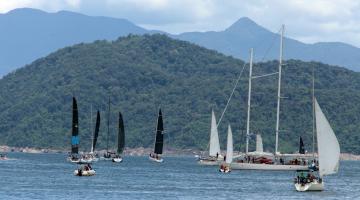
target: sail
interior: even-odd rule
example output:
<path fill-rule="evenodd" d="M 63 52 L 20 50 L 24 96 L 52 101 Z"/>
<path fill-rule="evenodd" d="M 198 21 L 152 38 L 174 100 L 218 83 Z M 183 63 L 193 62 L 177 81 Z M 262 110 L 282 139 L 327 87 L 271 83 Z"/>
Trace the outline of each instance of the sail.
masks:
<path fill-rule="evenodd" d="M 228 164 L 230 164 L 232 162 L 233 158 L 233 141 L 231 127 L 229 124 L 228 128 L 227 145 L 226 158 L 225 162 Z"/>
<path fill-rule="evenodd" d="M 164 130 L 163 125 L 163 121 L 161 109 L 159 109 L 158 119 L 157 123 L 156 136 L 154 152 L 156 154 L 162 154 L 163 150 L 163 140 L 164 142 L 163 136 L 163 132 Z"/>
<path fill-rule="evenodd" d="M 99 132 L 100 124 L 100 113 L 101 112 L 97 111 L 96 123 L 95 128 L 93 140 L 92 145 L 92 152 L 96 150 L 95 149 L 96 145 Z"/>
<path fill-rule="evenodd" d="M 209 156 L 214 156 L 220 155 L 220 148 L 218 132 L 217 128 L 217 124 L 214 112 L 213 110 L 212 113 L 211 128 L 210 139 L 209 152 Z"/>
<path fill-rule="evenodd" d="M 73 97 L 73 101 L 72 122 L 72 130 L 71 147 L 71 153 L 74 154 L 78 154 L 79 146 L 79 138 L 78 133 L 79 135 L 78 112 L 77 102 L 75 98 L 76 97 Z"/>
<path fill-rule="evenodd" d="M 256 152 L 263 152 L 263 145 L 262 138 L 260 134 L 257 134 L 256 137 Z"/>
<path fill-rule="evenodd" d="M 315 100 L 315 107 L 316 127 L 317 137 L 318 149 L 319 169 L 319 173 L 321 177 L 325 175 L 336 173 L 338 171 L 340 155 L 340 147 L 337 139 L 329 123 L 321 109 L 316 99 Z"/>
<path fill-rule="evenodd" d="M 122 154 L 122 153 L 124 149 L 125 143 L 125 139 L 124 124 L 122 115 L 119 111 L 119 123 L 118 132 L 119 130 L 118 135 L 118 143 L 117 154 Z"/>
<path fill-rule="evenodd" d="M 305 154 L 305 149 L 302 137 L 300 135 L 299 144 L 299 154 Z"/>

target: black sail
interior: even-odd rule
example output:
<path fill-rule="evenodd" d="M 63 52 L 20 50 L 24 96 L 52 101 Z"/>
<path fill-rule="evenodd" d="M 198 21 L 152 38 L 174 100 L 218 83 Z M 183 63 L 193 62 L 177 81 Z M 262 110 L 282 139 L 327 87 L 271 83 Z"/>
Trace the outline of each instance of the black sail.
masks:
<path fill-rule="evenodd" d="M 301 154 L 305 154 L 305 149 L 302 137 L 300 137 L 299 146 L 299 153 Z"/>
<path fill-rule="evenodd" d="M 155 147 L 154 152 L 156 154 L 162 154 L 163 150 L 163 144 L 164 140 L 163 135 L 164 128 L 163 127 L 163 119 L 161 109 L 159 109 L 159 113 L 158 117 L 156 133 Z"/>
<path fill-rule="evenodd" d="M 96 143 L 97 143 L 97 139 L 99 134 L 100 122 L 101 118 L 100 117 L 100 113 L 101 112 L 97 111 L 96 123 L 95 128 L 93 140 L 93 148 L 92 146 L 93 151 L 95 151 Z"/>
<path fill-rule="evenodd" d="M 77 102 L 75 98 L 76 97 L 73 97 L 73 101 L 72 122 L 72 130 L 71 147 L 71 153 L 74 154 L 78 154 L 79 148 L 79 135 L 78 137 L 79 132 L 78 115 L 78 111 Z"/>
<path fill-rule="evenodd" d="M 125 142 L 125 138 L 124 125 L 123 118 L 121 112 L 119 112 L 119 119 L 118 136 L 118 143 L 117 154 L 122 154 L 123 150 L 124 150 Z"/>

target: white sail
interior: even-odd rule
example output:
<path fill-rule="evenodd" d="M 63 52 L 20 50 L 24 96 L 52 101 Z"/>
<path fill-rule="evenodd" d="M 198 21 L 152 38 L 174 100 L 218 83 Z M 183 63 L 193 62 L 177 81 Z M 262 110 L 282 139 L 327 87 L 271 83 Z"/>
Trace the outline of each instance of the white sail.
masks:
<path fill-rule="evenodd" d="M 319 173 L 321 177 L 325 175 L 336 173 L 338 171 L 340 155 L 340 147 L 337 139 L 329 123 L 321 109 L 316 99 L 315 100 L 315 107 L 316 127 L 317 137 L 318 149 L 319 169 Z"/>
<path fill-rule="evenodd" d="M 257 134 L 256 137 L 256 152 L 263 152 L 263 145 L 262 138 L 260 134 Z"/>
<path fill-rule="evenodd" d="M 232 162 L 233 156 L 233 142 L 232 133 L 230 125 L 228 127 L 227 145 L 226 158 L 225 162 L 228 164 L 230 164 Z"/>
<path fill-rule="evenodd" d="M 210 137 L 209 154 L 211 156 L 217 156 L 217 154 L 220 155 L 220 149 L 219 138 L 218 133 L 216 120 L 215 115 L 213 110 L 212 112 L 211 129 Z"/>

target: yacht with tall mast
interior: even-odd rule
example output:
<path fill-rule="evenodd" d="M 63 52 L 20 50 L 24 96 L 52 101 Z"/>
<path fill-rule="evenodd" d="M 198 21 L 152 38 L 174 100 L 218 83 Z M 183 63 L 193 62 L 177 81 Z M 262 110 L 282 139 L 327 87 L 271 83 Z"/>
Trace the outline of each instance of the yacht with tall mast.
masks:
<path fill-rule="evenodd" d="M 335 134 L 331 126 L 326 117 L 322 111 L 314 94 L 314 79 L 313 81 L 313 99 L 312 97 L 313 105 L 313 137 L 315 137 L 315 131 L 316 133 L 317 142 L 318 158 L 318 167 L 316 164 L 314 159 L 311 167 L 307 170 L 298 170 L 295 178 L 294 185 L 296 190 L 300 192 L 309 191 L 322 191 L 324 188 L 324 182 L 323 177 L 327 175 L 334 174 L 338 172 L 340 157 L 340 146 Z M 316 147 L 313 145 L 313 149 Z M 312 156 L 315 158 L 315 155 Z"/>
<path fill-rule="evenodd" d="M 117 162 L 118 163 L 122 162 L 122 154 L 124 149 L 125 143 L 125 134 L 123 118 L 121 112 L 119 112 L 118 131 L 118 140 L 117 149 L 116 153 L 112 159 L 113 162 Z"/>
<path fill-rule="evenodd" d="M 249 139 L 251 135 L 250 133 L 251 101 L 251 93 L 252 79 L 266 76 L 275 74 L 276 73 L 266 75 L 258 76 L 252 76 L 253 62 L 253 49 L 250 49 L 249 77 L 249 84 L 247 109 L 247 113 L 246 144 L 246 150 L 244 155 L 242 155 L 243 159 L 239 159 L 235 162 L 232 163 L 231 168 L 233 169 L 254 170 L 252 169 L 261 170 L 299 170 L 308 168 L 307 163 L 304 159 L 300 160 L 294 159 L 297 161 L 293 163 L 288 163 L 283 160 L 283 158 L 277 158 L 280 154 L 278 151 L 279 120 L 280 112 L 281 88 L 281 79 L 283 50 L 283 42 L 284 26 L 283 24 L 281 29 L 280 46 L 279 69 L 277 73 L 279 75 L 278 82 L 277 108 L 276 122 L 275 141 L 275 150 L 274 154 L 269 153 L 265 156 L 267 157 L 263 159 L 257 155 L 252 155 L 249 151 Z"/>

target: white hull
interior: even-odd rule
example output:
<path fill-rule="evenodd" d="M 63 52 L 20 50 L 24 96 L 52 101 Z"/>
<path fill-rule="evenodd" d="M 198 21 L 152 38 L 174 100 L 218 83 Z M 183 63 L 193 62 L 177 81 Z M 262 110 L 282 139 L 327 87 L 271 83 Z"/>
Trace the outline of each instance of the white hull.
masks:
<path fill-rule="evenodd" d="M 198 162 L 199 165 L 208 166 L 218 166 L 223 162 L 223 158 L 222 160 L 214 160 L 200 159 Z"/>
<path fill-rule="evenodd" d="M 314 182 L 304 184 L 296 183 L 295 184 L 295 189 L 300 192 L 311 191 L 322 191 L 324 190 L 324 186 L 323 182 L 319 183 L 318 181 L 314 181 Z"/>
<path fill-rule="evenodd" d="M 84 159 L 86 158 L 81 158 L 80 161 L 82 163 L 91 163 L 96 162 L 100 159 L 93 157 L 95 158 L 88 158 Z"/>
<path fill-rule="evenodd" d="M 256 170 L 283 171 L 290 171 L 303 170 L 307 170 L 308 168 L 308 166 L 300 165 L 287 165 L 269 164 L 265 164 L 247 163 L 231 163 L 231 168 L 234 170 Z"/>
<path fill-rule="evenodd" d="M 161 158 L 157 159 L 149 156 L 149 160 L 160 163 L 164 162 L 163 161 L 163 159 Z"/>
<path fill-rule="evenodd" d="M 121 158 L 113 158 L 112 161 L 113 162 L 119 163 L 123 161 L 123 159 Z"/>
<path fill-rule="evenodd" d="M 88 171 L 81 170 L 81 174 L 79 174 L 79 169 L 78 169 L 74 171 L 74 175 L 77 176 L 91 176 L 95 175 L 95 170 L 86 170 Z"/>

